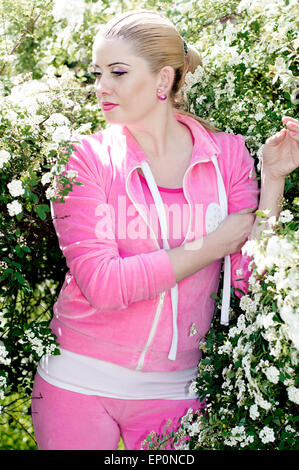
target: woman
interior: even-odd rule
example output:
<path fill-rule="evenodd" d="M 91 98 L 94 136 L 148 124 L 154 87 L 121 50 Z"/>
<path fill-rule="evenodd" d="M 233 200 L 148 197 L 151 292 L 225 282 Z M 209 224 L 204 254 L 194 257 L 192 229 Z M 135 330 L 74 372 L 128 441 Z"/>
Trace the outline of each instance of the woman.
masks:
<path fill-rule="evenodd" d="M 95 135 L 79 137 L 66 169 L 76 171 L 82 186 L 76 186 L 63 203 L 53 202 L 52 213 L 60 245 L 69 269 L 55 307 L 51 327 L 60 344 L 62 356 L 45 356 L 39 363 L 33 391 L 32 412 L 35 433 L 39 449 L 116 449 L 121 435 L 127 449 L 140 449 L 141 443 L 151 431 L 160 432 L 170 418 L 173 428 L 189 408 L 199 409 L 203 406 L 197 398 L 189 396 L 188 386 L 197 373 L 197 366 L 201 356 L 199 342 L 209 330 L 215 304 L 209 295 L 217 293 L 222 257 L 225 263 L 222 323 L 228 323 L 230 283 L 246 292 L 247 260 L 241 255 L 240 249 L 249 236 L 257 236 L 259 228 L 253 212 L 257 207 L 258 188 L 254 178 L 254 163 L 245 147 L 243 138 L 217 131 L 197 117 L 176 109 L 177 96 L 188 70 L 194 70 L 200 61 L 198 54 L 186 45 L 172 24 L 155 12 L 133 11 L 114 18 L 96 35 L 93 51 L 96 93 L 109 127 Z M 285 175 L 298 166 L 298 121 L 285 117 L 287 127 L 268 141 L 264 150 L 259 209 L 270 208 L 270 215 L 279 215 L 278 198 L 283 192 Z"/>

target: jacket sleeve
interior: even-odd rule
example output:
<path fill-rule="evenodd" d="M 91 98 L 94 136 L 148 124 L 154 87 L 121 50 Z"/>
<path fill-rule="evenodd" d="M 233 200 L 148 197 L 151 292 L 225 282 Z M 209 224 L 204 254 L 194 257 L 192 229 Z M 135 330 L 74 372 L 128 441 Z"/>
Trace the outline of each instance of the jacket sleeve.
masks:
<path fill-rule="evenodd" d="M 83 183 L 82 187 L 74 184 L 72 191 L 65 197 L 65 203 L 57 201 L 51 203 L 51 208 L 54 226 L 58 237 L 59 245 L 65 258 L 68 267 L 82 293 L 93 307 L 99 310 L 109 310 L 124 309 L 130 304 L 137 301 L 151 299 L 160 293 L 173 287 L 176 283 L 174 272 L 169 257 L 164 249 L 160 249 L 150 252 L 122 258 L 119 254 L 117 243 L 114 236 L 114 225 L 112 220 L 106 231 L 111 236 L 103 238 L 97 226 L 100 220 L 99 214 L 111 212 L 106 195 L 103 175 L 105 164 L 101 165 L 101 158 L 92 151 L 92 145 L 88 145 L 88 138 L 83 138 L 83 145 L 74 145 L 75 150 L 70 157 L 65 172 L 73 170 L 78 173 L 76 181 Z"/>
<path fill-rule="evenodd" d="M 258 204 L 258 198 L 259 192 L 254 165 L 254 160 L 250 155 L 246 147 L 242 136 L 238 135 L 235 137 L 237 141 L 237 145 L 235 149 L 234 159 L 231 163 L 233 170 L 230 182 L 230 187 L 228 197 L 228 214 L 247 208 L 252 207 L 257 208 Z M 231 278 L 232 286 L 235 288 L 235 294 L 239 297 L 248 292 L 248 280 L 251 273 L 248 269 L 250 258 L 246 255 L 239 253 L 235 253 L 231 255 Z"/>

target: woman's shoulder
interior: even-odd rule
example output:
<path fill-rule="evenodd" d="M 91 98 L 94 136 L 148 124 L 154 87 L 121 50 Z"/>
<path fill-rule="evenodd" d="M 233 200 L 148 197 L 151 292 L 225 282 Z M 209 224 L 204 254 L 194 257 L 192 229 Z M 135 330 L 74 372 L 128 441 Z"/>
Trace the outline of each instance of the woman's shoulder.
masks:
<path fill-rule="evenodd" d="M 108 129 L 100 129 L 99 131 L 89 134 L 81 134 L 74 132 L 70 141 L 70 145 L 72 146 L 72 152 L 69 157 L 67 166 L 80 172 L 78 173 L 88 171 L 95 175 L 103 175 L 111 172 L 111 164 L 109 147 L 111 144 L 111 137 Z"/>
<path fill-rule="evenodd" d="M 219 128 L 216 132 L 208 131 L 210 136 L 215 142 L 218 146 L 226 148 L 227 146 L 232 148 L 232 150 L 236 147 L 244 147 L 245 145 L 245 140 L 243 135 L 236 133 L 224 131 L 220 129 Z"/>

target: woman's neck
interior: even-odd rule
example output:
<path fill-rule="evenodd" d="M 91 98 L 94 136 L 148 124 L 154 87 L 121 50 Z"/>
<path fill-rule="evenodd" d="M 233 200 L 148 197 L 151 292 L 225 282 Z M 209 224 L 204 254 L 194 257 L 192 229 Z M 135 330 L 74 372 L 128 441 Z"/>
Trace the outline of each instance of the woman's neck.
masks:
<path fill-rule="evenodd" d="M 188 129 L 177 121 L 173 108 L 169 106 L 157 115 L 148 117 L 146 120 L 137 124 L 127 126 L 130 132 L 143 150 L 151 161 L 162 161 L 174 154 L 178 141 L 182 141 L 189 133 Z"/>

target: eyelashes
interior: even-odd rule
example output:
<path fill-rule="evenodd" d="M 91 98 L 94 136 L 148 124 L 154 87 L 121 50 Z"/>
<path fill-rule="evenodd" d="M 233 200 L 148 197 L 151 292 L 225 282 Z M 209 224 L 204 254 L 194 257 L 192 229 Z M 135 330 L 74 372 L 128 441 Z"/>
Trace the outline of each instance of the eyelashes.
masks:
<path fill-rule="evenodd" d="M 118 76 L 121 76 L 127 73 L 128 72 L 122 71 L 116 71 L 112 72 L 112 73 Z"/>
<path fill-rule="evenodd" d="M 117 76 L 121 76 L 127 73 L 128 72 L 122 71 L 115 71 L 111 72 L 111 73 Z M 93 76 L 96 78 L 100 78 L 102 75 L 102 73 L 100 72 L 92 72 Z"/>

